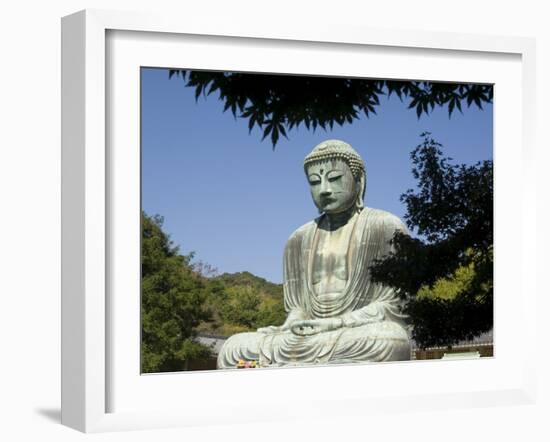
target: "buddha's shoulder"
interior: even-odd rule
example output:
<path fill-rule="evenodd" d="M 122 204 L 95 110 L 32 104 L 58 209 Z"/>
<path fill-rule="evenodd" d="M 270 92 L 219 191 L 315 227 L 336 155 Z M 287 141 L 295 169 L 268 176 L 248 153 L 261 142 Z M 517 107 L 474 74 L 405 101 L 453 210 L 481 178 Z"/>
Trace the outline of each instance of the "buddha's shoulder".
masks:
<path fill-rule="evenodd" d="M 294 242 L 301 241 L 303 237 L 314 229 L 318 220 L 319 219 L 315 219 L 313 220 L 308 222 L 302 225 L 295 230 L 289 237 L 286 244 Z"/>
<path fill-rule="evenodd" d="M 370 229 L 385 229 L 392 233 L 396 230 L 407 232 L 406 226 L 398 216 L 384 210 L 364 207 L 359 216 L 363 218 L 365 228 Z M 317 218 L 302 225 L 293 232 L 287 241 L 287 246 L 301 242 L 306 236 L 313 233 L 322 216 Z"/>
<path fill-rule="evenodd" d="M 381 209 L 377 209 L 368 207 L 366 207 L 361 211 L 361 216 L 365 217 L 366 221 L 365 228 L 381 228 L 397 230 L 401 230 L 407 232 L 406 226 L 401 219 L 397 216 L 391 213 Z"/>

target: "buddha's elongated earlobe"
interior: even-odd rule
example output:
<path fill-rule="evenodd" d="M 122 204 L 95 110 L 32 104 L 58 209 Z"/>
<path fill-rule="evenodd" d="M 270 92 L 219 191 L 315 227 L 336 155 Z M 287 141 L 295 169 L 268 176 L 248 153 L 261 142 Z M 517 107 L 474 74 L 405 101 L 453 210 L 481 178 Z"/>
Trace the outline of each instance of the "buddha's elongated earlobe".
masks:
<path fill-rule="evenodd" d="M 358 187 L 357 196 L 355 204 L 357 209 L 360 210 L 364 207 L 364 198 L 366 190 L 366 178 L 365 173 L 361 173 L 360 177 L 358 181 L 356 181 Z"/>

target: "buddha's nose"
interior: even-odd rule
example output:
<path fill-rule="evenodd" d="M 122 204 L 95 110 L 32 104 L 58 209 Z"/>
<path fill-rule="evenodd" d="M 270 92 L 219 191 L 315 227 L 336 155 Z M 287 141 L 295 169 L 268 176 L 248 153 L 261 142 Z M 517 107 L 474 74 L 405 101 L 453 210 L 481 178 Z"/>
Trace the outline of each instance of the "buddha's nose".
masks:
<path fill-rule="evenodd" d="M 330 184 L 328 180 L 324 180 L 321 182 L 320 195 L 322 197 L 327 197 L 331 195 L 332 194 L 332 190 Z"/>

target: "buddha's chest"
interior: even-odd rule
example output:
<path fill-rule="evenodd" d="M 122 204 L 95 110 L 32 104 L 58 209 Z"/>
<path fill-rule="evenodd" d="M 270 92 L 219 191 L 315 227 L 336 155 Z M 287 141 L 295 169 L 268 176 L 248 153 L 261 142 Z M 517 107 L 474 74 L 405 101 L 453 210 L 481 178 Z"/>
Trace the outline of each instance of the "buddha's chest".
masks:
<path fill-rule="evenodd" d="M 318 230 L 313 252 L 312 273 L 312 282 L 315 288 L 315 292 L 319 294 L 340 292 L 345 286 L 348 278 L 348 254 L 349 246 L 353 230 L 353 223 L 349 223 L 334 231 L 320 229 Z"/>

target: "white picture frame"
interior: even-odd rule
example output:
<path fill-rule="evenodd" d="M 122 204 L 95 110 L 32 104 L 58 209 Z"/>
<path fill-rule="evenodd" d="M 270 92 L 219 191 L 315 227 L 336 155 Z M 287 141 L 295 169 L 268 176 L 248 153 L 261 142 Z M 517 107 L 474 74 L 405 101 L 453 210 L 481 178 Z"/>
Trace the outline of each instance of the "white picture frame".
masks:
<path fill-rule="evenodd" d="M 535 231 L 524 221 L 535 218 L 536 178 L 524 172 L 522 186 L 509 183 L 507 174 L 520 162 L 523 172 L 530 170 L 534 160 L 535 47 L 533 39 L 412 31 L 395 32 L 323 24 L 296 25 L 212 22 L 199 17 L 175 18 L 148 14 L 87 10 L 63 18 L 62 28 L 62 423 L 85 432 L 209 424 L 213 420 L 220 422 L 250 422 L 312 416 L 339 416 L 380 411 L 395 412 L 411 409 L 431 409 L 533 403 L 536 391 L 535 374 L 535 316 L 536 307 L 535 266 L 526 263 L 534 258 Z M 106 130 L 106 121 L 116 120 L 116 110 L 109 108 L 110 84 L 118 75 L 109 70 L 110 64 L 138 66 L 149 38 L 156 40 L 155 53 L 192 37 L 207 49 L 209 37 L 226 46 L 243 44 L 260 48 L 265 44 L 279 52 L 317 49 L 335 54 L 366 49 L 383 57 L 393 51 L 433 57 L 433 70 L 448 57 L 470 58 L 483 66 L 486 59 L 510 60 L 510 77 L 500 77 L 509 90 L 503 92 L 500 103 L 497 83 L 495 114 L 500 122 L 495 128 L 495 144 L 503 146 L 495 152 L 496 189 L 495 193 L 496 221 L 495 257 L 496 267 L 495 359 L 473 361 L 423 362 L 346 367 L 318 367 L 288 370 L 248 370 L 244 373 L 193 373 L 140 376 L 139 369 L 116 374 L 126 360 L 135 360 L 135 353 L 126 355 L 116 342 L 121 323 L 135 332 L 136 312 L 118 314 L 109 293 L 114 285 L 108 267 L 115 259 L 113 249 L 120 232 L 112 218 L 121 200 L 113 190 L 119 172 L 109 146 L 117 143 L 116 136 Z M 252 395 L 261 388 L 269 393 L 258 397 L 257 406 L 243 414 L 234 411 L 244 399 L 234 396 L 238 390 Z M 521 210 L 504 220 L 498 209 L 511 194 L 521 202 Z M 300 385 L 307 393 L 307 407 L 296 406 L 296 389 L 289 388 L 287 403 L 277 391 L 285 386 Z M 179 406 L 168 392 L 183 388 L 197 399 L 192 407 Z M 434 382 L 441 370 L 463 374 L 452 389 L 446 389 L 444 382 Z M 521 241 L 512 248 L 505 248 L 502 241 L 507 226 L 519 229 Z M 356 388 L 355 379 L 376 377 L 381 386 L 392 384 L 393 388 Z M 330 385 L 343 378 L 340 389 L 327 387 L 322 395 L 317 395 L 312 382 L 322 378 Z M 130 35 L 124 52 L 111 50 L 109 37 Z M 420 391 L 391 379 L 432 379 L 430 386 L 419 381 Z M 499 289 L 520 292 L 518 302 L 499 301 Z M 522 274 L 512 280 L 507 271 L 520 255 Z M 209 67 L 231 69 L 217 48 L 219 58 Z M 134 407 L 113 405 L 113 391 L 119 404 L 134 404 L 144 397 L 144 403 Z M 521 358 L 514 359 L 513 346 L 521 341 Z M 208 390 L 190 389 L 190 375 L 195 385 L 208 384 Z M 480 369 L 492 382 L 473 380 Z M 491 75 L 481 72 L 471 78 L 491 81 Z M 508 101 L 521 107 L 513 111 L 502 104 Z M 442 67 L 437 79 L 445 79 L 447 67 Z M 513 331 L 510 326 L 514 307 L 517 311 Z M 515 116 L 516 128 L 504 123 Z M 394 78 L 405 67 L 395 67 Z M 259 62 L 253 59 L 247 66 L 253 68 Z M 136 51 L 136 45 L 143 45 L 143 51 Z M 228 406 L 228 395 L 235 407 Z M 138 383 L 124 383 L 127 378 Z M 135 108 L 127 114 L 135 116 Z"/>

